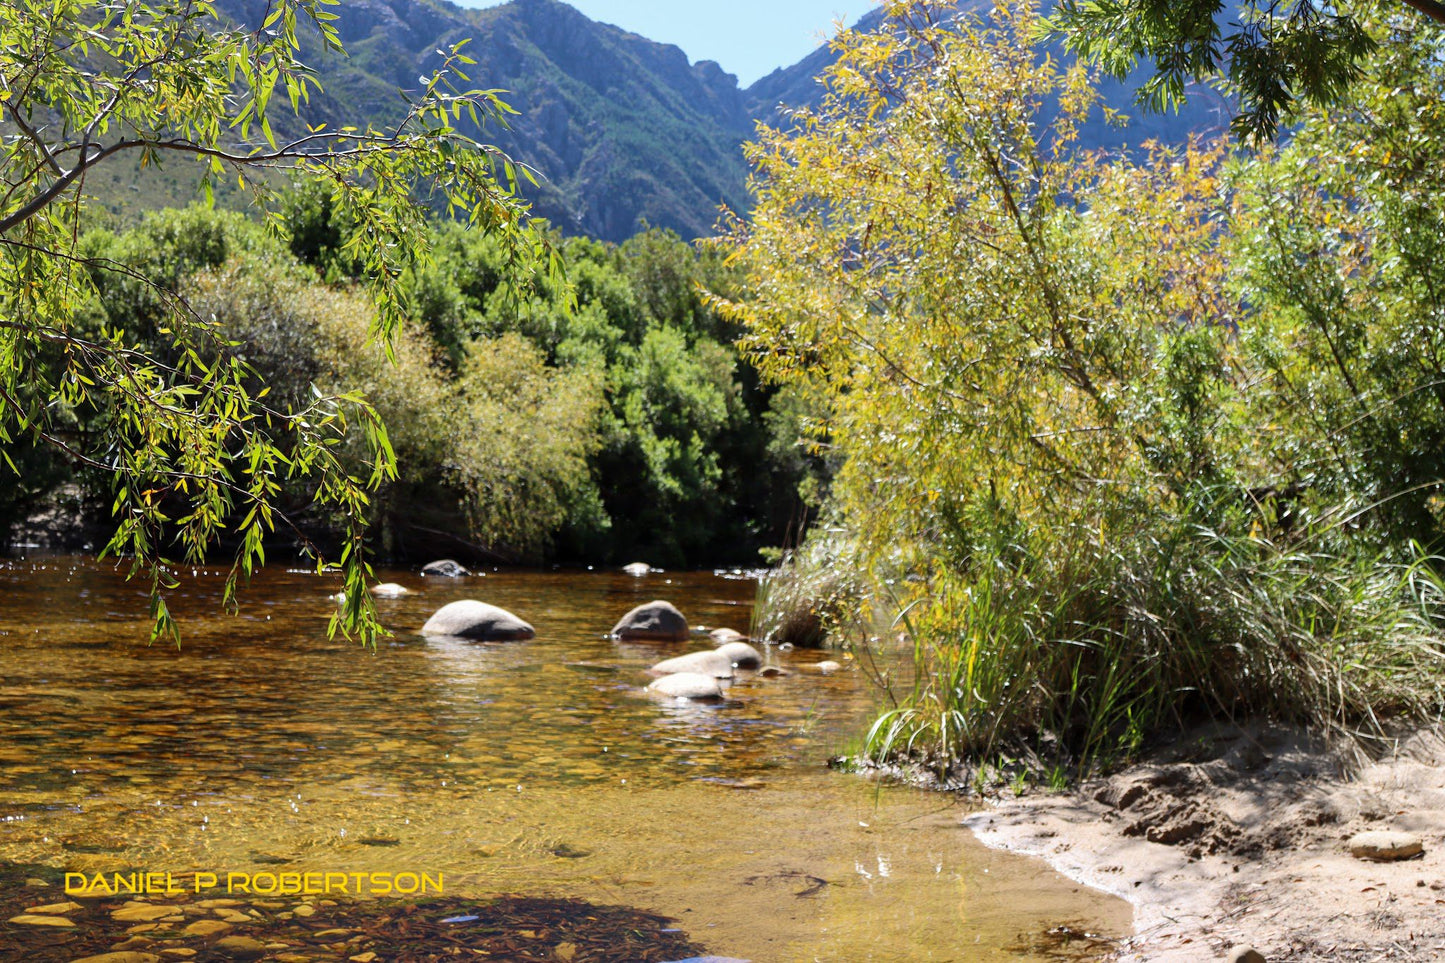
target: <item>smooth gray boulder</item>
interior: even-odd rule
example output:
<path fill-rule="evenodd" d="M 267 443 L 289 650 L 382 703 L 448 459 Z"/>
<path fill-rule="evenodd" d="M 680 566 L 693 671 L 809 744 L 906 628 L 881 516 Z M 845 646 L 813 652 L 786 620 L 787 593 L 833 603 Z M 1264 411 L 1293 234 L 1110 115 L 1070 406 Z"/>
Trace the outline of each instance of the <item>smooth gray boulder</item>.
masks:
<path fill-rule="evenodd" d="M 410 590 L 399 584 L 392 582 L 378 584 L 370 588 L 370 593 L 379 598 L 397 598 L 412 594 Z"/>
<path fill-rule="evenodd" d="M 734 673 L 732 660 L 717 650 L 706 650 L 687 654 L 662 661 L 651 667 L 650 673 L 661 676 L 679 673 L 695 673 L 717 678 L 731 678 Z"/>
<path fill-rule="evenodd" d="M 692 672 L 681 672 L 667 675 L 656 680 L 647 687 L 647 691 L 652 694 L 671 698 L 699 701 L 715 701 L 723 699 L 723 690 L 719 680 L 709 675 Z"/>
<path fill-rule="evenodd" d="M 715 628 L 708 633 L 710 638 L 718 645 L 722 645 L 734 642 L 746 642 L 748 637 L 741 633 L 731 628 Z"/>
<path fill-rule="evenodd" d="M 443 559 L 430 562 L 422 567 L 421 572 L 422 576 L 445 577 L 462 577 L 467 576 L 471 573 L 456 561 L 449 559 Z"/>
<path fill-rule="evenodd" d="M 752 646 L 746 642 L 740 641 L 732 641 L 719 646 L 714 652 L 728 659 L 730 663 L 738 667 L 748 669 L 756 668 L 762 664 L 761 654 Z"/>
<path fill-rule="evenodd" d="M 687 621 L 680 611 L 670 603 L 660 600 L 655 600 L 634 608 L 624 615 L 613 628 L 611 633 L 614 637 L 625 640 L 670 641 L 684 641 L 690 637 L 690 628 Z"/>
<path fill-rule="evenodd" d="M 649 564 L 641 562 L 634 562 L 623 566 L 623 571 L 627 574 L 636 577 L 641 577 L 650 574 L 652 568 Z"/>
<path fill-rule="evenodd" d="M 514 614 L 493 605 L 474 600 L 460 600 L 446 605 L 433 614 L 421 630 L 423 635 L 450 636 L 485 641 L 516 641 L 532 639 L 535 635 L 534 628 Z"/>

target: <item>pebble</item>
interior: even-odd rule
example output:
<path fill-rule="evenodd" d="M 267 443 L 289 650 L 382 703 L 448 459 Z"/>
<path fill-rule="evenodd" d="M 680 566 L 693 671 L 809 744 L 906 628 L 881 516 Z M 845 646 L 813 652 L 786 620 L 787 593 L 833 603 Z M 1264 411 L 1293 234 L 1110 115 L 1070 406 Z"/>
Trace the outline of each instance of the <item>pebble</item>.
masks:
<path fill-rule="evenodd" d="M 135 950 L 151 946 L 155 941 L 145 936 L 136 935 L 112 946 L 112 951 Z"/>
<path fill-rule="evenodd" d="M 1227 963 L 1266 963 L 1265 957 L 1252 947 L 1240 946 L 1232 949 L 1226 958 Z"/>
<path fill-rule="evenodd" d="M 62 914 L 83 908 L 77 903 L 68 901 L 61 903 L 55 903 L 29 907 L 25 909 L 25 913 L 48 915 Z"/>
<path fill-rule="evenodd" d="M 144 904 L 135 904 L 112 912 L 112 918 L 118 921 L 135 922 L 147 922 L 157 920 L 175 913 L 176 907 L 171 906 Z"/>
<path fill-rule="evenodd" d="M 258 959 L 266 953 L 265 945 L 253 938 L 242 936 L 227 936 L 217 941 L 212 948 L 215 952 L 232 959 L 243 960 L 249 960 Z"/>
<path fill-rule="evenodd" d="M 7 921 L 14 924 L 37 926 L 44 926 L 64 928 L 70 928 L 76 926 L 74 922 L 62 916 L 55 916 L 28 914 L 21 914 L 11 918 Z"/>
<path fill-rule="evenodd" d="M 230 923 L 222 920 L 210 919 L 202 919 L 194 922 L 185 927 L 184 934 L 192 936 L 210 937 L 230 931 L 234 926 Z"/>
<path fill-rule="evenodd" d="M 316 912 L 315 907 L 309 904 L 302 903 L 297 905 L 292 911 L 295 916 L 300 917 L 310 917 Z"/>
<path fill-rule="evenodd" d="M 197 951 L 191 948 L 179 947 L 162 949 L 159 954 L 164 957 L 179 959 L 187 959 L 196 955 Z"/>
<path fill-rule="evenodd" d="M 35 888 L 47 888 L 51 885 L 43 879 L 35 878 L 27 878 L 24 884 L 26 887 Z"/>
<path fill-rule="evenodd" d="M 240 900 L 229 898 L 215 898 L 199 901 L 196 905 L 202 908 L 214 909 L 215 908 L 230 908 L 244 905 Z M 274 904 L 273 908 L 278 908 L 285 904 Z"/>
<path fill-rule="evenodd" d="M 349 958 L 352 963 L 373 963 L 377 958 L 377 954 L 371 951 L 367 951 L 350 957 Z"/>
<path fill-rule="evenodd" d="M 1347 846 L 1352 855 L 1361 859 L 1376 861 L 1393 861 L 1413 858 L 1423 853 L 1423 844 L 1419 837 L 1403 832 L 1384 830 L 1372 830 L 1356 834 L 1348 840 Z"/>
<path fill-rule="evenodd" d="M 72 961 L 72 963 L 159 963 L 160 958 L 156 954 L 132 951 L 113 951 L 98 955 L 90 956 Z"/>

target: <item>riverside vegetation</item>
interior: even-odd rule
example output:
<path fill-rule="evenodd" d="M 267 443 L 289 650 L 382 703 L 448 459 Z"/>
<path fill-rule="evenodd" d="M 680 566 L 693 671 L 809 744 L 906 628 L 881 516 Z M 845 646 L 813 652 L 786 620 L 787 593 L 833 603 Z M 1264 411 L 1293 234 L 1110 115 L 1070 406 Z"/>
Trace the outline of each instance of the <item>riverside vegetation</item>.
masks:
<path fill-rule="evenodd" d="M 110 331 L 154 349 L 164 334 L 163 292 L 174 291 L 245 359 L 248 386 L 283 408 L 301 410 L 315 393 L 359 392 L 375 408 L 397 457 L 397 476 L 380 481 L 365 510 L 376 548 L 390 556 L 463 553 L 492 562 L 534 562 L 552 558 L 612 563 L 645 556 L 667 566 L 746 559 L 785 534 L 811 460 L 794 446 L 798 421 L 790 393 L 763 386 L 733 345 L 734 327 L 703 302 L 699 289 L 732 290 L 731 272 L 718 252 L 700 251 L 667 231 L 647 231 L 621 245 L 552 237 L 567 266 L 565 278 L 536 280 L 521 293 L 504 242 L 452 223 L 434 223 L 430 263 L 403 271 L 395 287 L 408 315 L 386 353 L 366 341 L 376 310 L 364 288 L 357 230 L 323 193 L 302 187 L 278 199 L 286 226 L 278 237 L 240 214 L 196 207 L 152 213 L 130 229 L 94 229 L 81 238 L 92 294 L 77 312 L 76 331 Z M 83 531 L 104 526 L 111 508 L 110 479 L 100 471 L 73 471 L 62 451 L 20 445 L 21 484 L 0 495 L 0 521 L 12 526 L 61 497 Z M 339 519 L 310 504 L 306 486 L 297 482 L 281 491 L 282 504 L 319 540 L 339 530 Z M 82 445 L 104 433 L 112 413 L 100 407 L 75 413 L 65 430 Z M 358 438 L 348 436 L 340 448 L 344 464 L 359 471 L 367 455 Z"/>
<path fill-rule="evenodd" d="M 716 302 L 747 328 L 742 348 L 771 381 L 817 401 L 810 427 L 839 463 L 828 504 L 851 552 L 805 545 L 764 591 L 818 610 L 820 601 L 788 583 L 871 580 L 876 614 L 914 648 L 918 671 L 868 732 L 863 755 L 953 773 L 961 761 L 1027 760 L 1046 773 L 1126 757 L 1153 734 L 1204 716 L 1258 715 L 1369 737 L 1398 722 L 1438 719 L 1445 702 L 1441 560 L 1445 425 L 1445 320 L 1441 314 L 1445 130 L 1439 26 L 1396 4 L 1349 5 L 1368 39 L 1356 81 L 1293 107 L 1282 144 L 1209 142 L 1121 157 L 1084 149 L 1077 132 L 1097 100 L 1088 73 L 1039 56 L 1034 40 L 1048 30 L 1031 4 L 1004 2 L 985 20 L 929 3 L 892 4 L 881 30 L 841 34 L 822 105 L 750 144 L 755 208 L 734 221 L 730 236 L 751 297 Z"/>
<path fill-rule="evenodd" d="M 131 227 L 97 225 L 79 200 L 29 209 L 26 196 L 66 198 L 59 162 L 92 146 L 10 137 L 0 300 L 6 323 L 4 432 L 20 483 L 0 492 L 0 515 L 13 524 L 62 499 L 90 518 L 121 517 L 117 547 L 147 560 L 157 592 L 167 576 L 162 545 L 178 528 L 182 553 L 197 558 L 239 526 L 238 572 L 261 560 L 273 509 L 324 544 L 328 532 L 348 567 L 346 627 L 367 629 L 364 550 L 413 553 L 456 531 L 478 551 L 511 560 L 648 558 L 670 564 L 743 556 L 780 541 L 803 503 L 824 520 L 766 583 L 757 634 L 863 641 L 877 617 L 914 649 L 917 673 L 868 733 L 865 754 L 949 772 L 962 761 L 1031 756 L 1056 772 L 1129 754 L 1158 730 L 1200 715 L 1260 714 L 1368 736 L 1445 709 L 1439 545 L 1445 516 L 1445 329 L 1441 315 L 1445 127 L 1438 28 L 1391 4 L 1360 4 L 1340 82 L 1313 85 L 1336 96 L 1281 103 L 1289 136 L 1278 144 L 1206 142 L 1130 155 L 1086 150 L 1079 133 L 1101 108 L 1088 72 L 1039 54 L 1048 27 L 1028 2 L 1002 2 L 984 18 L 916 0 L 890 3 L 877 30 L 841 33 L 822 100 L 748 146 L 754 208 L 730 218 L 720 244 L 694 245 L 655 230 L 614 246 L 525 226 L 513 161 L 456 135 L 452 112 L 505 113 L 494 94 L 448 87 L 469 61 L 458 46 L 396 129 L 418 139 L 403 165 L 384 132 L 338 132 L 332 153 L 221 149 L 221 130 L 262 124 L 273 88 L 306 100 L 294 19 L 326 25 L 312 7 L 284 1 L 259 74 L 251 34 L 200 35 L 203 69 L 124 99 L 126 130 L 152 155 L 173 147 L 144 120 L 159 101 L 188 103 L 186 150 L 251 175 L 260 222 L 199 207 L 158 213 Z M 39 106 L 79 129 L 104 102 L 59 51 L 37 50 L 31 68 L 69 71 Z M 124 26 L 141 38 L 108 52 L 121 63 L 148 55 L 144 32 L 198 17 L 162 3 Z M 94 3 L 30 10 L 77 28 Z M 429 221 L 412 190 L 439 179 Z M 239 70 L 250 96 L 226 97 Z M 11 123 L 34 119 L 6 98 Z"/>

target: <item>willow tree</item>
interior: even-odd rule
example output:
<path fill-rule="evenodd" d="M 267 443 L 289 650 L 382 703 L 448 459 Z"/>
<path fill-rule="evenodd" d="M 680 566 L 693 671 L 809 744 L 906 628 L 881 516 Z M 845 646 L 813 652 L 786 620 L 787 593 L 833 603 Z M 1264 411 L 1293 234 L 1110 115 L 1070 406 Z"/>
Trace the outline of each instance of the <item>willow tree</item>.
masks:
<path fill-rule="evenodd" d="M 508 109 L 493 92 L 466 87 L 467 54 L 456 44 L 407 92 L 403 115 L 390 127 L 309 125 L 302 117 L 320 82 L 301 57 L 302 39 L 341 53 L 333 0 L 274 0 L 255 29 L 232 26 L 205 0 L 0 0 L 0 445 L 27 442 L 57 450 L 74 463 L 114 477 L 117 528 L 105 551 L 134 560 L 132 571 L 149 579 L 156 633 L 176 631 L 163 599 L 176 559 L 198 560 L 223 540 L 237 543 L 225 596 L 264 559 L 264 539 L 279 527 L 294 527 L 278 501 L 283 481 L 304 479 L 313 503 L 342 517 L 345 534 L 336 563 L 328 563 L 298 528 L 294 532 L 322 569 L 335 564 L 344 571 L 347 602 L 330 627 L 371 640 L 378 628 L 368 599 L 364 516 L 369 491 L 396 471 L 384 425 L 360 395 L 315 393 L 303 406 L 272 407 L 212 320 L 197 316 L 175 291 L 155 290 L 163 319 L 146 343 L 121 331 L 82 329 L 76 311 L 93 295 L 96 272 L 125 272 L 125 266 L 88 257 L 80 239 L 99 201 L 87 193 L 87 179 L 120 165 L 138 165 L 142 178 L 163 164 L 194 164 L 200 191 L 208 198 L 221 181 L 233 181 L 266 220 L 279 218 L 271 191 L 293 177 L 319 182 L 357 229 L 348 242 L 378 307 L 368 336 L 387 345 L 404 317 L 397 283 L 408 263 L 425 255 L 425 214 L 436 207 L 505 238 L 516 265 L 533 262 L 542 251 L 513 192 L 517 169 L 505 156 L 459 130 L 463 116 L 478 129 L 501 120 Z M 341 435 L 360 431 L 369 452 L 365 468 L 353 475 L 338 456 Z M 82 435 L 71 430 L 75 411 L 97 412 L 104 428 Z"/>
<path fill-rule="evenodd" d="M 890 3 L 884 27 L 873 33 L 844 33 L 822 106 L 784 129 L 765 129 L 749 149 L 758 204 L 750 217 L 735 224 L 736 255 L 749 269 L 754 297 L 729 307 L 748 327 L 743 346 L 763 372 L 778 381 L 799 381 L 829 399 L 832 439 L 849 457 L 834 490 L 880 545 L 902 535 L 939 545 L 961 559 L 971 551 L 979 511 L 1057 527 L 1084 520 L 1097 529 L 1103 504 L 1125 515 L 1139 508 L 1127 495 L 1167 497 L 1183 463 L 1208 461 L 1206 421 L 1183 435 L 1161 419 L 1214 417 L 1198 411 L 1161 412 L 1141 386 L 1157 381 L 1188 337 L 1201 363 L 1222 371 L 1220 331 L 1231 317 L 1211 252 L 1218 152 L 1193 149 L 1141 166 L 1108 166 L 1077 145 L 1079 126 L 1098 101 L 1083 68 L 1064 70 L 1033 47 L 1038 15 L 1029 3 L 999 4 L 988 21 L 957 15 L 946 3 Z"/>
<path fill-rule="evenodd" d="M 873 726 L 868 751 L 951 766 L 961 755 L 994 759 L 1023 743 L 1084 758 L 1137 747 L 1150 731 L 1197 713 L 1254 713 L 1375 733 L 1387 712 L 1429 717 L 1445 701 L 1445 663 L 1439 646 L 1443 587 L 1413 555 L 1405 567 L 1381 563 L 1369 549 L 1308 540 L 1309 510 L 1291 533 L 1270 494 L 1296 477 L 1280 434 L 1311 414 L 1268 403 L 1267 372 L 1307 361 L 1295 310 L 1277 290 L 1254 286 L 1280 304 L 1276 362 L 1251 354 L 1253 310 L 1232 285 L 1224 241 L 1232 226 L 1224 144 L 1153 150 L 1140 159 L 1103 157 L 1079 146 L 1080 121 L 1098 102 L 1083 68 L 1063 69 L 1032 43 L 1041 28 L 1034 3 L 1000 0 L 984 19 L 929 0 L 895 0 L 879 30 L 841 34 L 823 103 L 750 145 L 756 208 L 733 226 L 734 255 L 747 271 L 750 297 L 725 306 L 748 327 L 743 344 L 765 375 L 824 400 L 818 423 L 844 460 L 831 493 L 864 548 L 863 562 L 916 576 L 889 582 L 920 666 L 913 689 Z M 1252 231 L 1262 235 L 1293 214 L 1266 202 Z M 1285 247 L 1280 260 L 1307 266 L 1316 249 Z M 1332 287 L 1309 307 L 1339 311 Z"/>

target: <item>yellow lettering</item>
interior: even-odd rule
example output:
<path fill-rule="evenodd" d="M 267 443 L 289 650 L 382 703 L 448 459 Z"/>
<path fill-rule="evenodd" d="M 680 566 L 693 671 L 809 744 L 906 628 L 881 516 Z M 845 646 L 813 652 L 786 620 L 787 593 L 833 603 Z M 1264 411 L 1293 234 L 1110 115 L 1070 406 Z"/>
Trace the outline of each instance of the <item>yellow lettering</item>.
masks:
<path fill-rule="evenodd" d="M 348 893 L 346 881 L 347 879 L 346 874 L 338 872 L 329 872 L 325 874 L 325 882 L 324 887 L 326 892 L 333 892 Z M 338 888 L 332 889 L 335 884 Z"/>
<path fill-rule="evenodd" d="M 227 892 L 251 892 L 250 887 L 251 879 L 249 874 L 232 872 L 227 874 Z"/>
<path fill-rule="evenodd" d="M 303 892 L 307 895 L 314 895 L 324 893 L 321 874 L 318 872 L 306 872 L 304 876 Z"/>
<path fill-rule="evenodd" d="M 254 874 L 251 878 L 253 892 L 259 895 L 273 895 L 277 893 L 279 883 L 274 873 L 265 872 Z"/>
<path fill-rule="evenodd" d="M 392 874 L 388 873 L 373 873 L 371 876 L 371 887 L 370 892 L 375 895 L 384 895 L 389 894 L 393 891 L 392 878 Z"/>
<path fill-rule="evenodd" d="M 425 894 L 428 890 L 428 886 L 431 886 L 437 894 L 443 894 L 444 877 L 444 873 L 437 874 L 435 878 L 424 872 L 421 875 L 421 892 Z"/>
<path fill-rule="evenodd" d="M 142 891 L 142 874 L 134 873 L 127 877 L 115 872 L 112 876 L 114 894 L 118 895 L 125 892 L 139 895 Z"/>
<path fill-rule="evenodd" d="M 398 874 L 394 877 L 396 890 L 399 894 L 407 895 L 416 893 L 420 884 L 416 874 L 409 872 L 403 872 Z"/>
<path fill-rule="evenodd" d="M 67 872 L 64 877 L 65 880 L 64 891 L 67 895 L 84 894 L 87 886 L 87 877 L 82 873 L 73 873 Z"/>
<path fill-rule="evenodd" d="M 197 872 L 194 883 L 195 892 L 201 892 L 205 889 L 213 888 L 217 883 L 217 874 L 208 872 Z"/>

